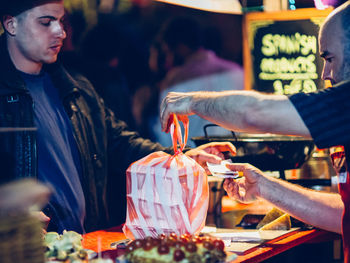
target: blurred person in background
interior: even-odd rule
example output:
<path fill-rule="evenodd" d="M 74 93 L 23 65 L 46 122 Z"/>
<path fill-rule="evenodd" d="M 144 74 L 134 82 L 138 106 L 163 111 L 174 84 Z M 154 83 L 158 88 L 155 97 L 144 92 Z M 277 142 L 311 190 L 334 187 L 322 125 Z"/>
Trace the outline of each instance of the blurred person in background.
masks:
<path fill-rule="evenodd" d="M 244 76 L 242 67 L 236 63 L 218 57 L 214 51 L 204 48 L 204 34 L 201 25 L 195 20 L 189 17 L 175 17 L 167 22 L 160 31 L 158 37 L 160 41 L 162 49 L 165 55 L 165 67 L 169 69 L 165 77 L 160 86 L 159 105 L 168 92 L 185 92 L 202 90 L 203 91 L 240 90 L 244 89 Z M 189 138 L 196 136 L 203 136 L 203 126 L 211 122 L 197 116 L 190 116 Z M 154 135 L 154 139 L 164 145 L 171 145 L 171 138 L 160 129 L 159 117 L 154 119 L 151 125 Z M 230 135 L 230 132 L 220 127 L 215 127 L 210 130 L 210 135 Z M 189 145 L 194 146 L 194 142 L 189 142 Z"/>
<path fill-rule="evenodd" d="M 287 213 L 304 222 L 320 228 L 342 234 L 345 262 L 350 262 L 350 181 L 348 168 L 350 159 L 349 153 L 350 143 L 350 1 L 348 1 L 336 9 L 328 16 L 320 30 L 319 37 L 319 46 L 320 54 L 324 61 L 322 79 L 331 81 L 333 87 L 312 93 L 300 93 L 289 96 L 281 95 L 270 95 L 252 91 L 201 92 L 183 93 L 170 93 L 164 100 L 161 108 L 162 126 L 164 130 L 168 130 L 167 121 L 170 113 L 185 114 L 196 114 L 228 129 L 247 132 L 297 135 L 313 139 L 317 147 L 321 149 L 340 145 L 344 146 L 345 152 L 339 152 L 339 159 L 332 164 L 337 164 L 339 193 L 320 192 L 304 188 L 266 175 L 258 169 L 248 164 L 231 164 L 227 165 L 229 169 L 243 172 L 244 177 L 238 180 L 226 179 L 224 183 L 224 188 L 230 196 L 243 202 L 249 202 L 259 198 L 263 198 Z"/>
<path fill-rule="evenodd" d="M 161 82 L 164 78 L 166 74 L 165 55 L 161 47 L 161 42 L 156 38 L 151 44 L 149 50 L 149 56 L 148 63 L 150 71 L 150 80 L 148 84 L 143 86 L 136 90 L 133 96 L 132 110 L 135 121 L 141 134 L 146 137 L 152 140 L 157 140 L 153 133 L 150 124 L 159 119 L 159 104 L 160 88 Z"/>
<path fill-rule="evenodd" d="M 130 82 L 124 71 L 123 64 L 124 54 L 128 48 L 126 36 L 112 23 L 106 22 L 99 22 L 95 27 L 88 31 L 81 44 L 80 51 L 83 63 L 80 67 L 81 72 L 93 85 L 98 94 L 102 97 L 107 107 L 112 110 L 115 115 L 121 120 L 127 123 L 128 127 L 135 129 L 135 122 L 132 113 L 132 105 L 131 103 L 132 93 L 130 89 Z"/>
<path fill-rule="evenodd" d="M 36 178 L 41 182 L 51 185 L 54 191 L 48 204 L 43 211 L 46 216 L 50 217 L 49 231 L 61 232 L 65 229 L 81 233 L 120 224 L 125 221 L 126 207 L 126 190 L 125 171 L 131 163 L 155 151 L 163 150 L 171 153 L 171 149 L 141 138 L 138 133 L 129 129 L 125 123 L 117 118 L 105 105 L 88 80 L 79 74 L 71 74 L 56 60 L 66 35 L 63 25 L 65 14 L 63 0 L 12 0 L 1 3 L 0 10 L 1 23 L 5 31 L 0 37 L 0 126 L 20 128 L 19 132 L 4 133 L 1 140 L 1 151 L 8 154 L 15 163 L 11 176 L 2 174 L 1 178 L 6 177 L 6 181 L 27 177 Z M 236 152 L 231 144 L 213 143 L 187 151 L 186 154 L 202 164 L 208 161 L 216 163 L 221 161 L 222 151 Z"/>

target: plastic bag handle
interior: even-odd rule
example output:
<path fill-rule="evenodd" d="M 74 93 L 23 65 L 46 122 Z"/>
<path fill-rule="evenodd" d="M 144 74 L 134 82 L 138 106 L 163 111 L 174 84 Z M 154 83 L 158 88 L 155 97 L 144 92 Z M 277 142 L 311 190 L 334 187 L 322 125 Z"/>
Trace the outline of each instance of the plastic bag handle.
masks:
<path fill-rule="evenodd" d="M 174 114 L 173 113 L 170 117 L 171 124 L 170 127 L 170 132 L 172 139 L 173 146 L 174 152 L 175 155 L 183 151 L 183 150 L 187 143 L 188 135 L 189 121 L 188 116 L 184 115 L 180 115 L 178 116 Z M 180 120 L 183 124 L 184 128 L 184 132 L 185 132 L 183 140 L 182 141 L 182 136 L 181 127 L 179 122 Z M 179 144 L 180 148 L 177 148 Z"/>

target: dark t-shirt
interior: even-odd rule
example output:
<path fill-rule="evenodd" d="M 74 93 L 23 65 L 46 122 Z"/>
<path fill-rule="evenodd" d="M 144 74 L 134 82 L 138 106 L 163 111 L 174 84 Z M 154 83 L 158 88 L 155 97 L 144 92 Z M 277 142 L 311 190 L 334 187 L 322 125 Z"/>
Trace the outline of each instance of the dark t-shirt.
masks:
<path fill-rule="evenodd" d="M 346 165 L 349 168 L 350 155 L 349 157 L 350 145 L 350 81 L 347 81 L 330 88 L 315 93 L 305 94 L 301 93 L 290 96 L 290 100 L 293 104 L 309 130 L 318 148 L 328 148 L 340 145 L 345 147 Z M 342 229 L 344 252 L 344 258 L 345 262 L 350 262 L 350 185 L 349 170 L 339 178 L 339 190 L 345 207 L 342 220 Z"/>
<path fill-rule="evenodd" d="M 57 89 L 54 87 L 48 74 L 44 73 L 37 75 L 21 74 L 34 101 L 35 122 L 37 129 L 38 175 L 38 179 L 43 182 L 51 185 L 55 191 L 51 197 L 49 204 L 44 210 L 44 213 L 51 218 L 48 230 L 53 231 L 62 232 L 64 229 L 73 230 L 83 234 L 84 228 L 83 224 L 85 216 L 85 200 L 81 183 L 81 167 L 77 145 L 74 139 L 71 124 L 60 100 Z"/>

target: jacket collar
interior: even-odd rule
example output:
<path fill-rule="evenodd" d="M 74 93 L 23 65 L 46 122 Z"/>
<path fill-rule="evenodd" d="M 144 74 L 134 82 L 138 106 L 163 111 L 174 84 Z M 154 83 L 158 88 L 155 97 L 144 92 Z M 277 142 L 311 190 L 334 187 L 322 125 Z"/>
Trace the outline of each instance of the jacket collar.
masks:
<path fill-rule="evenodd" d="M 75 96 L 79 96 L 79 89 L 80 91 L 79 85 L 76 80 L 72 77 L 60 63 L 56 63 L 52 64 L 43 66 L 43 70 L 49 73 L 56 88 L 58 89 L 61 100 L 63 100 L 67 97 L 72 95 Z"/>
<path fill-rule="evenodd" d="M 24 81 L 22 80 L 18 71 L 15 67 L 10 58 L 9 54 L 7 50 L 7 46 L 5 33 L 3 33 L 0 37 L 0 81 L 1 93 L 13 91 L 24 90 L 25 88 Z"/>
<path fill-rule="evenodd" d="M 16 92 L 21 91 L 26 91 L 25 84 L 19 72 L 15 67 L 8 53 L 5 33 L 0 36 L 0 94 L 7 94 Z M 60 96 L 62 100 L 67 96 L 73 93 L 77 95 L 79 91 L 79 86 L 70 74 L 58 63 L 54 63 L 49 65 L 44 65 L 43 70 L 49 73 L 55 86 L 59 91 Z"/>

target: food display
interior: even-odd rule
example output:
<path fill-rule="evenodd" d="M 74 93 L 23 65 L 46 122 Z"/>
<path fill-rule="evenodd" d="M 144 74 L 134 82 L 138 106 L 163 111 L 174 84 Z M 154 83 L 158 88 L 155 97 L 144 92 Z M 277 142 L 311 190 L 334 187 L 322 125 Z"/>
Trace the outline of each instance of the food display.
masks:
<path fill-rule="evenodd" d="M 46 247 L 46 251 L 45 255 L 48 262 L 88 262 L 88 250 L 83 249 L 82 242 L 82 236 L 74 231 L 64 231 L 62 235 L 55 232 L 47 232 L 44 238 L 44 243 Z"/>
<path fill-rule="evenodd" d="M 184 235 L 178 236 L 173 233 L 168 236 L 161 234 L 158 238 L 148 237 L 144 239 L 137 239 L 127 245 L 125 255 L 126 261 L 132 263 L 155 263 L 178 262 L 182 263 L 189 262 L 198 263 L 205 262 L 207 263 L 222 262 L 226 261 L 226 253 L 224 250 L 224 242 L 220 239 L 213 238 L 208 236 L 200 236 Z"/>
<path fill-rule="evenodd" d="M 287 230 L 291 229 L 291 220 L 289 215 L 280 210 L 276 208 L 274 208 L 268 212 L 258 225 L 257 228 L 260 230 Z"/>

